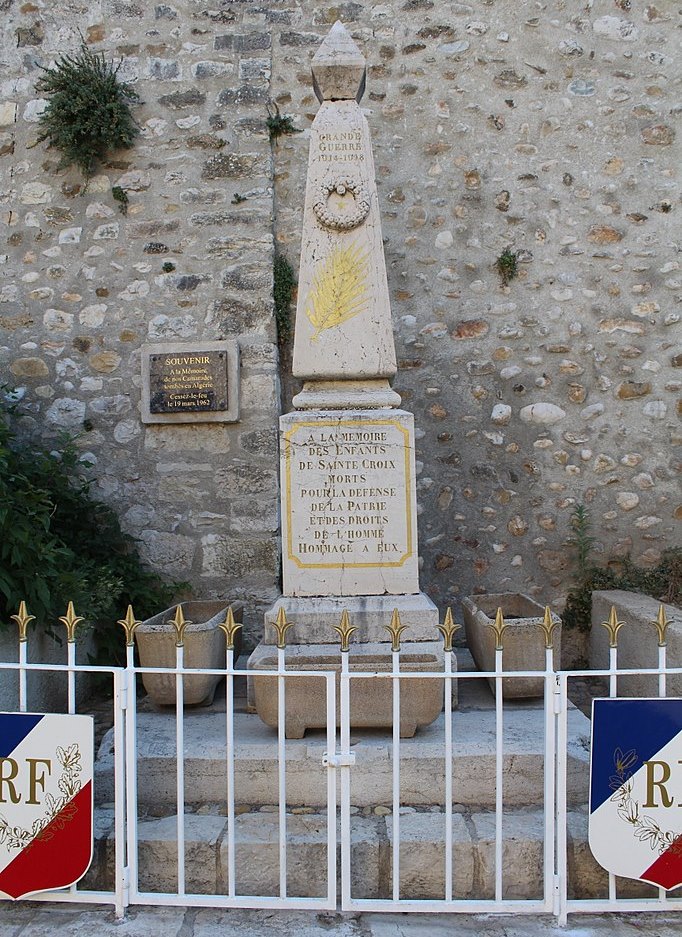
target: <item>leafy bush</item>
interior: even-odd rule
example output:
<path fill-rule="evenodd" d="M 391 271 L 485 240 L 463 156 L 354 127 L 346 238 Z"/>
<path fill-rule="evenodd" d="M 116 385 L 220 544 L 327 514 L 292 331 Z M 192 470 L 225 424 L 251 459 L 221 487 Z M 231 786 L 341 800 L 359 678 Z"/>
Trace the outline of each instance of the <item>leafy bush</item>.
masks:
<path fill-rule="evenodd" d="M 584 505 L 577 505 L 572 515 L 573 536 L 568 540 L 574 551 L 575 569 L 575 584 L 568 594 L 562 617 L 564 626 L 587 631 L 591 626 L 592 590 L 615 589 L 639 592 L 655 598 L 662 602 L 680 605 L 682 601 L 682 548 L 674 547 L 664 550 L 657 566 L 646 569 L 636 566 L 629 556 L 611 561 L 604 567 L 597 566 L 592 559 L 592 549 L 596 539 L 590 535 L 590 522 L 589 515 Z"/>
<path fill-rule="evenodd" d="M 130 85 L 117 79 L 120 66 L 107 62 L 102 53 L 93 53 L 83 42 L 79 52 L 74 55 L 64 55 L 37 80 L 36 90 L 49 98 L 48 106 L 41 116 L 39 142 L 45 140 L 62 153 L 60 168 L 76 164 L 87 180 L 94 172 L 97 165 L 111 151 L 131 147 L 139 131 L 130 110 L 130 105 L 139 103 L 139 97 Z"/>
<path fill-rule="evenodd" d="M 60 626 L 53 631 L 53 626 L 71 599 L 93 629 L 97 663 L 110 663 L 119 658 L 123 648 L 123 632 L 116 623 L 131 602 L 138 618 L 149 617 L 170 604 L 176 591 L 185 584 L 168 583 L 143 566 L 133 539 L 123 532 L 114 510 L 92 498 L 90 482 L 82 476 L 78 453 L 73 441 L 63 437 L 54 451 L 18 441 L 12 426 L 16 414 L 12 406 L 0 409 L 0 622 L 7 624 L 8 616 L 16 612 L 21 600 L 26 600 L 29 613 L 37 617 L 34 625 L 54 634 L 62 631 Z"/>

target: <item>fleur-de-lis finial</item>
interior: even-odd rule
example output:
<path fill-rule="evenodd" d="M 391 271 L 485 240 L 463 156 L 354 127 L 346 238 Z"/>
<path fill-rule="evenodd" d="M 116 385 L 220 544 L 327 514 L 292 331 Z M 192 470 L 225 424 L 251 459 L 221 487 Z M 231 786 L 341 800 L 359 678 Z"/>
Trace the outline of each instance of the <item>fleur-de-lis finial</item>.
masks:
<path fill-rule="evenodd" d="M 125 618 L 117 620 L 117 624 L 121 626 L 124 629 L 126 638 L 126 646 L 133 646 L 134 642 L 134 633 L 141 622 L 135 618 L 131 603 L 129 604 L 127 610 Z"/>
<path fill-rule="evenodd" d="M 225 621 L 217 626 L 225 633 L 226 643 L 226 647 L 229 651 L 234 649 L 234 640 L 237 633 L 243 626 L 242 623 L 235 622 L 232 606 L 229 606 L 227 610 Z"/>
<path fill-rule="evenodd" d="M 453 649 L 453 638 L 455 633 L 461 629 L 461 625 L 453 621 L 452 612 L 448 606 L 443 624 L 436 626 L 443 637 L 444 643 L 444 652 L 451 652 Z"/>
<path fill-rule="evenodd" d="M 284 607 L 280 606 L 278 612 L 276 621 L 273 623 L 277 636 L 277 645 L 278 649 L 283 649 L 286 645 L 286 633 L 289 628 L 293 627 L 294 622 L 287 622 Z"/>
<path fill-rule="evenodd" d="M 10 616 L 12 620 L 16 623 L 19 631 L 19 641 L 24 644 L 27 640 L 27 627 L 30 622 L 35 620 L 35 616 L 29 615 L 27 612 L 26 602 L 23 600 L 20 602 L 18 614 Z"/>
<path fill-rule="evenodd" d="M 59 621 L 65 626 L 67 633 L 67 643 L 75 643 L 75 634 L 78 624 L 85 620 L 83 617 L 76 615 L 73 602 L 69 601 L 66 614 L 65 616 L 60 616 Z"/>
<path fill-rule="evenodd" d="M 399 613 L 397 607 L 393 611 L 390 624 L 384 626 L 384 630 L 387 630 L 391 636 L 392 642 L 391 652 L 399 652 L 401 635 L 407 630 L 407 626 L 401 624 Z"/>
<path fill-rule="evenodd" d="M 545 608 L 543 621 L 539 623 L 539 626 L 543 631 L 545 638 L 545 647 L 550 650 L 553 646 L 553 636 L 554 630 L 559 626 L 559 620 L 555 619 L 548 604 Z"/>
<path fill-rule="evenodd" d="M 172 625 L 176 632 L 176 647 L 180 647 L 184 646 L 184 634 L 187 626 L 192 624 L 193 622 L 189 620 L 185 620 L 183 609 L 181 604 L 177 604 L 176 610 L 174 618 L 168 621 L 167 623 Z"/>
<path fill-rule="evenodd" d="M 602 626 L 607 629 L 609 636 L 609 644 L 611 648 L 617 647 L 617 638 L 619 630 L 626 623 L 623 621 L 618 621 L 615 606 L 612 605 L 611 607 L 608 621 L 602 622 Z"/>
<path fill-rule="evenodd" d="M 664 605 L 660 604 L 657 616 L 658 617 L 650 622 L 657 629 L 659 639 L 658 643 L 660 648 L 667 645 L 667 631 L 669 623 L 666 613 Z"/>
<path fill-rule="evenodd" d="M 494 623 L 489 623 L 489 627 L 493 629 L 496 640 L 496 650 L 503 650 L 503 639 L 504 633 L 508 626 L 504 621 L 502 609 L 498 607 Z"/>
<path fill-rule="evenodd" d="M 334 629 L 340 637 L 340 648 L 341 652 L 348 652 L 350 645 L 350 639 L 353 633 L 357 631 L 357 627 L 351 625 L 348 611 L 344 609 L 342 615 L 341 620 L 339 625 L 334 626 Z"/>

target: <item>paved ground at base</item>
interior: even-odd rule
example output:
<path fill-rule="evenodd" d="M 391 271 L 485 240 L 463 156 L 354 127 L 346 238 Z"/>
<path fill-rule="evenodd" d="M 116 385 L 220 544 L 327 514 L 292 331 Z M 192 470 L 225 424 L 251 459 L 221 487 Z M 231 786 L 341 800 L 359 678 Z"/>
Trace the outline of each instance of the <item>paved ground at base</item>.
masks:
<path fill-rule="evenodd" d="M 130 910 L 124 922 L 116 922 L 112 912 L 76 906 L 27 904 L 19 907 L 0 906 L 0 937 L 44 937 L 57 934 L 61 937 L 166 937 L 552 937 L 642 937 L 679 937 L 682 926 L 682 916 L 669 914 L 634 914 L 572 915 L 566 928 L 560 928 L 553 919 L 527 916 L 382 914 L 345 915 L 332 913 L 152 908 L 138 907 Z"/>

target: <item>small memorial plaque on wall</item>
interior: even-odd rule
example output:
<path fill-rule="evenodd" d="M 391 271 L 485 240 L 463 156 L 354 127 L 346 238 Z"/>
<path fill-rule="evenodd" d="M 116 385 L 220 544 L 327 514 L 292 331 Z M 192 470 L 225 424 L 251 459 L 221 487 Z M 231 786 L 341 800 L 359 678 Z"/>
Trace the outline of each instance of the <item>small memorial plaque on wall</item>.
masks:
<path fill-rule="evenodd" d="M 237 422 L 239 418 L 239 349 L 236 341 L 219 341 L 180 345 L 172 342 L 142 346 L 142 422 L 151 423 Z"/>

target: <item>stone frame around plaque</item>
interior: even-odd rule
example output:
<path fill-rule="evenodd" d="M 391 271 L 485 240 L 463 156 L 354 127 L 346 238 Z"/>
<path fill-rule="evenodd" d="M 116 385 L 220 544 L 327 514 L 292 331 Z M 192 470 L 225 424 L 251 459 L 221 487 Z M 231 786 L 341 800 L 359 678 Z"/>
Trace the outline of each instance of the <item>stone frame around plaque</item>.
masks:
<path fill-rule="evenodd" d="M 210 342 L 166 343 L 146 344 L 141 347 L 141 365 L 142 379 L 141 420 L 146 424 L 239 422 L 239 346 L 237 341 L 214 341 Z M 217 354 L 224 354 L 226 392 L 218 402 L 220 409 L 182 409 L 182 402 L 177 403 L 178 412 L 152 412 L 152 356 L 174 356 L 191 358 L 204 356 L 212 358 Z M 191 392 L 191 380 L 187 389 Z"/>

